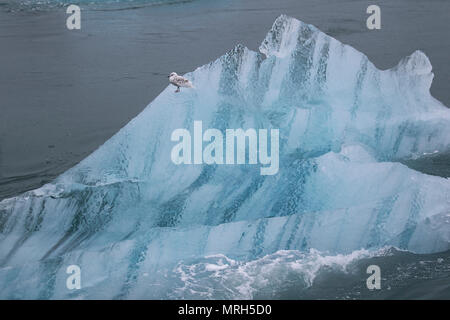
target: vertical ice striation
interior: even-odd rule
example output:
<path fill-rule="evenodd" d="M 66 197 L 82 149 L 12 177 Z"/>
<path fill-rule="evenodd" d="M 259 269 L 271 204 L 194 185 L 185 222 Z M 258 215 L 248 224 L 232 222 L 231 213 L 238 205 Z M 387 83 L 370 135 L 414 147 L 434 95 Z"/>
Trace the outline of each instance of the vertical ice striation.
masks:
<path fill-rule="evenodd" d="M 450 111 L 428 93 L 433 76 L 428 58 L 418 50 L 390 70 L 378 70 L 362 53 L 328 36 L 312 26 L 286 16 L 279 16 L 261 45 L 259 54 L 239 45 L 217 60 L 186 75 L 195 85 L 196 89 L 174 94 L 172 88 L 167 88 L 138 116 L 85 160 L 42 188 L 0 202 L 0 298 L 159 298 L 168 296 L 167 290 L 177 285 L 171 279 L 172 268 L 182 261 L 194 261 L 208 255 L 224 255 L 234 261 L 249 261 L 284 250 L 308 251 L 314 249 L 336 254 L 349 254 L 360 249 L 374 250 L 389 245 L 418 252 L 434 252 L 450 249 L 450 180 L 413 171 L 397 161 L 420 156 L 424 153 L 450 150 Z M 276 176 L 261 176 L 257 165 L 176 165 L 170 160 L 172 131 L 178 128 L 192 129 L 194 120 L 202 120 L 204 128 L 253 128 L 280 128 L 280 170 Z M 76 292 L 67 291 L 65 267 L 72 264 L 80 265 L 83 273 L 83 289 Z"/>

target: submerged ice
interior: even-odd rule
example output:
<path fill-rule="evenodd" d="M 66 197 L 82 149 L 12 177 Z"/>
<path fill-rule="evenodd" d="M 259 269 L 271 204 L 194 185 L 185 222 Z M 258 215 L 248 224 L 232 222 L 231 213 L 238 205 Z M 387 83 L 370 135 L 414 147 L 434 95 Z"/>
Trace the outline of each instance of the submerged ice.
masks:
<path fill-rule="evenodd" d="M 444 178 L 426 175 L 402 165 L 399 161 L 450 148 L 450 111 L 429 94 L 432 78 L 431 65 L 424 53 L 417 51 L 390 70 L 379 70 L 363 54 L 323 33 L 313 26 L 282 15 L 275 22 L 256 53 L 240 45 L 217 60 L 186 75 L 195 85 L 196 89 L 175 94 L 168 87 L 138 116 L 90 156 L 52 182 L 38 189 L 0 202 L 0 298 L 152 298 L 179 297 L 180 282 L 189 280 L 180 265 L 195 264 L 204 257 L 219 257 L 227 263 L 245 264 L 262 259 L 267 255 L 276 259 L 290 249 L 300 256 L 312 249 L 338 256 L 390 246 L 422 253 L 443 251 L 450 248 L 450 181 Z M 192 128 L 194 121 L 202 121 L 205 127 L 217 128 L 223 132 L 228 128 L 279 129 L 279 172 L 272 176 L 261 176 L 258 167 L 246 165 L 175 165 L 170 158 L 172 146 L 171 135 L 176 128 Z M 82 290 L 70 291 L 65 286 L 67 266 L 76 264 L 82 269 Z M 221 290 L 219 280 L 204 297 L 213 297 Z M 217 263 L 209 266 L 220 272 L 221 265 Z"/>

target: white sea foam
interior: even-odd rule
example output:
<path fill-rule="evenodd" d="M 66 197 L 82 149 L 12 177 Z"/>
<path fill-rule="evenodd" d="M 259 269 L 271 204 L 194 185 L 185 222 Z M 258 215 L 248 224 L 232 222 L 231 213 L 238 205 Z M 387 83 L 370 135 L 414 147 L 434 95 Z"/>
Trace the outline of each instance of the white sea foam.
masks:
<path fill-rule="evenodd" d="M 173 277 L 178 278 L 182 285 L 174 288 L 167 296 L 171 298 L 181 298 L 194 299 L 198 298 L 241 299 L 249 299 L 260 298 L 259 294 L 267 298 L 274 298 L 293 283 L 299 290 L 303 290 L 313 285 L 316 278 L 324 270 L 344 273 L 353 272 L 348 267 L 362 259 L 389 255 L 393 251 L 389 246 L 378 250 L 371 251 L 363 249 L 354 251 L 348 254 L 331 255 L 312 249 L 308 252 L 302 252 L 295 250 L 282 250 L 251 261 L 241 261 L 232 259 L 222 255 L 208 256 L 193 264 L 186 264 L 180 263 L 173 271 Z"/>

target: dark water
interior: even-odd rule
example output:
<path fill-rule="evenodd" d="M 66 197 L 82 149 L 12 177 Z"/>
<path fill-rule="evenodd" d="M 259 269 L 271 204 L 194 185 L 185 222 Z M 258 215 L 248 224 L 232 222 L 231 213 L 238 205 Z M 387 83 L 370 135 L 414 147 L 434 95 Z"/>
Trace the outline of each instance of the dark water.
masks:
<path fill-rule="evenodd" d="M 428 54 L 434 69 L 435 76 L 431 92 L 438 99 L 450 107 L 450 93 L 448 89 L 450 42 L 448 20 L 450 0 L 388 0 L 378 1 L 352 0 L 333 1 L 319 0 L 256 0 L 138 1 L 95 3 L 76 1 L 82 7 L 82 30 L 70 31 L 65 28 L 65 5 L 70 2 L 0 0 L 0 200 L 40 186 L 76 164 L 109 138 L 135 116 L 167 86 L 167 73 L 174 71 L 183 74 L 215 59 L 240 42 L 255 51 L 277 16 L 286 14 L 315 25 L 333 37 L 362 51 L 381 69 L 393 67 L 403 57 L 418 49 Z M 411 298 L 416 299 L 439 298 L 450 299 L 450 252 L 422 255 L 396 251 L 393 255 L 360 260 L 349 274 L 323 269 L 309 289 L 303 290 L 293 281 L 270 298 L 393 299 Z M 450 154 L 432 154 L 419 159 L 403 161 L 412 168 L 429 174 L 450 177 Z M 383 288 L 377 292 L 365 289 L 365 266 L 376 263 L 382 268 Z M 367 5 L 377 3 L 382 9 L 382 30 L 369 31 L 365 25 Z M 268 297 L 266 293 L 260 292 L 255 298 Z"/>
<path fill-rule="evenodd" d="M 427 174 L 445 177 L 447 178 L 450 177 L 450 152 L 445 152 L 441 154 L 437 153 L 435 154 L 425 155 L 417 159 L 411 159 L 403 161 L 404 164 L 413 169 Z"/>
<path fill-rule="evenodd" d="M 390 249 L 388 255 L 359 260 L 348 268 L 347 272 L 337 272 L 330 269 L 321 271 L 314 281 L 313 285 L 305 290 L 300 290 L 295 286 L 291 286 L 279 294 L 279 299 L 446 299 L 450 299 L 450 252 L 422 255 Z M 381 273 L 380 289 L 369 290 L 366 285 L 366 279 L 370 276 L 367 272 L 367 266 L 376 265 L 380 267 Z"/>

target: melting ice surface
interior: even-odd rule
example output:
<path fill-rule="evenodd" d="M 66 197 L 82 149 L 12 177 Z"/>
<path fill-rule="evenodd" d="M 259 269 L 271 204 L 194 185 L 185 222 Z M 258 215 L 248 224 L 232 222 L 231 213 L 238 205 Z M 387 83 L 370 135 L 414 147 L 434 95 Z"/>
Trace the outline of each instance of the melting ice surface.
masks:
<path fill-rule="evenodd" d="M 422 174 L 402 165 L 398 161 L 450 148 L 450 111 L 428 93 L 433 76 L 428 58 L 418 50 L 393 69 L 380 71 L 361 53 L 324 34 L 315 27 L 283 15 L 277 19 L 256 53 L 240 45 L 217 60 L 186 75 L 197 87 L 177 94 L 169 86 L 138 116 L 84 161 L 41 188 L 0 202 L 0 298 L 115 298 L 252 297 L 252 283 L 241 278 L 269 274 L 266 264 L 300 272 L 307 286 L 319 265 L 345 265 L 353 259 L 368 255 L 388 245 L 419 253 L 439 252 L 450 248 L 450 181 L 444 178 Z M 280 128 L 280 170 L 276 176 L 261 176 L 257 165 L 176 165 L 170 160 L 172 131 L 178 128 L 192 129 L 194 120 L 202 120 L 204 128 Z M 66 267 L 75 264 L 82 269 L 82 290 L 71 291 L 66 288 Z M 214 281 L 184 290 L 199 273 Z M 221 281 L 233 271 L 236 277 L 226 283 Z"/>

